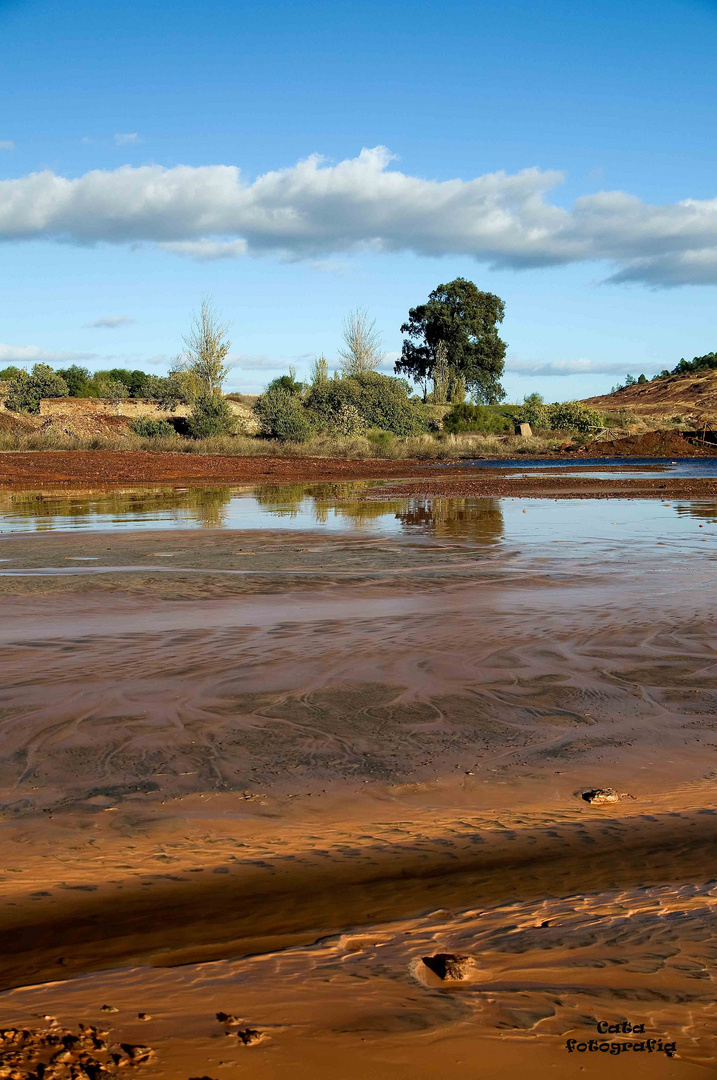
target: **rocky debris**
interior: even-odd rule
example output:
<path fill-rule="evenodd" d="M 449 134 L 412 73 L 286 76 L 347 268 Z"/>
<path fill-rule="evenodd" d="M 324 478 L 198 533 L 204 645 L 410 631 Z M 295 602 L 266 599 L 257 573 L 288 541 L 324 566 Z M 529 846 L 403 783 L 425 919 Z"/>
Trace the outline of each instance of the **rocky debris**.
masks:
<path fill-rule="evenodd" d="M 441 953 L 422 957 L 423 963 L 436 975 L 444 981 L 464 981 L 471 978 L 474 974 L 476 969 L 476 962 L 471 956 L 446 953 Z"/>
<path fill-rule="evenodd" d="M 582 792 L 581 796 L 583 800 L 593 805 L 601 805 L 618 802 L 621 797 L 620 793 L 611 788 L 604 788 L 602 789 L 592 789 Z"/>
<path fill-rule="evenodd" d="M 108 1033 L 90 1025 L 79 1024 L 77 1030 L 63 1028 L 54 1019 L 50 1026 L 42 1029 L 12 1028 L 0 1030 L 0 1080 L 99 1080 L 118 1076 L 117 1068 L 126 1065 L 143 1065 L 155 1060 L 151 1048 L 121 1044 L 117 1053 L 107 1042 Z"/>
<path fill-rule="evenodd" d="M 126 1062 L 133 1065 L 143 1064 L 147 1064 L 155 1060 L 155 1053 L 151 1047 L 144 1045 L 136 1045 L 123 1042 L 120 1046 L 121 1055 L 112 1055 L 120 1066 Z"/>
<path fill-rule="evenodd" d="M 150 1014 L 143 1012 L 138 1012 L 138 1019 L 144 1021 L 148 1021 L 152 1020 L 152 1016 Z"/>

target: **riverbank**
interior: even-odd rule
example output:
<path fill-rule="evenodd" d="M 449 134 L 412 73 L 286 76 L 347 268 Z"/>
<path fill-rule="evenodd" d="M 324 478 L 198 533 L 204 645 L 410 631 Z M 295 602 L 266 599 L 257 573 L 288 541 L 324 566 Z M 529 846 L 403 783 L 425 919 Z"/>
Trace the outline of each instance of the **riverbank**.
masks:
<path fill-rule="evenodd" d="M 286 484 L 309 482 L 386 481 L 392 483 L 373 493 L 383 498 L 416 495 L 474 497 L 509 496 L 559 498 L 611 497 L 644 498 L 678 497 L 711 499 L 717 497 L 717 477 L 652 476 L 628 477 L 613 468 L 610 476 L 580 475 L 583 458 L 576 457 L 569 476 L 557 471 L 519 475 L 514 464 L 511 468 L 428 462 L 417 459 L 393 460 L 379 458 L 362 460 L 298 457 L 250 457 L 177 453 L 94 451 L 0 453 L 0 489 L 120 488 L 129 486 L 174 485 L 189 487 L 213 485 Z M 654 462 L 669 466 L 670 458 Z"/>

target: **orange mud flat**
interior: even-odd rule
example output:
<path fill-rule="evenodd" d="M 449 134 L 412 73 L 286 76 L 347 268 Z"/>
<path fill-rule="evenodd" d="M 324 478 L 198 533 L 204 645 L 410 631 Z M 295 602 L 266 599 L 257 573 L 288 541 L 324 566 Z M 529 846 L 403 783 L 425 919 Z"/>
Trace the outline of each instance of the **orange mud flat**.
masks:
<path fill-rule="evenodd" d="M 415 475 L 425 471 L 426 465 L 420 461 L 356 460 L 264 456 L 218 455 L 139 451 L 97 451 L 8 452 L 0 454 L 0 486 L 25 487 L 66 484 L 84 487 L 120 484 L 181 482 L 185 484 L 276 482 L 364 479 Z"/>
<path fill-rule="evenodd" d="M 535 475 L 510 475 L 516 467 L 507 470 L 498 464 L 478 466 L 462 463 L 429 463 L 415 459 L 397 461 L 381 459 L 357 460 L 328 458 L 221 455 L 125 451 L 0 452 L 0 488 L 36 490 L 48 487 L 109 488 L 130 485 L 179 485 L 186 487 L 217 485 L 317 482 L 382 481 L 392 484 L 377 493 L 366 491 L 360 498 L 416 496 L 563 498 L 717 498 L 717 479 L 708 477 L 624 477 L 617 473 L 609 478 L 558 475 L 561 470 Z M 635 447 L 634 454 L 640 456 L 640 446 Z M 576 467 L 580 467 L 580 457 L 576 455 Z"/>

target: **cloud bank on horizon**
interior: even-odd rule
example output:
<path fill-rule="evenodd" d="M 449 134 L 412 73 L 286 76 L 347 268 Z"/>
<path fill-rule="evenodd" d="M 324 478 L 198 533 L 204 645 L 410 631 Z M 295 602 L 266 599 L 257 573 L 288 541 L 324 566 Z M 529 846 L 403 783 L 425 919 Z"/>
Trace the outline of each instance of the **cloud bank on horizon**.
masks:
<path fill-rule="evenodd" d="M 529 168 L 514 174 L 496 172 L 471 179 L 429 180 L 391 169 L 392 154 L 380 145 L 332 165 L 315 154 L 291 167 L 267 173 L 248 183 L 237 166 L 123 166 L 113 170 L 93 170 L 71 180 L 48 170 L 0 182 L 0 241 L 43 239 L 76 244 L 150 242 L 177 254 L 201 260 L 271 254 L 287 260 L 314 259 L 345 252 L 409 252 L 424 256 L 466 255 L 497 268 L 527 269 L 596 261 L 609 264 L 608 280 L 664 287 L 717 284 L 717 200 L 689 200 L 654 206 L 620 190 L 581 195 L 568 209 L 547 201 L 547 195 L 564 179 L 561 172 Z"/>

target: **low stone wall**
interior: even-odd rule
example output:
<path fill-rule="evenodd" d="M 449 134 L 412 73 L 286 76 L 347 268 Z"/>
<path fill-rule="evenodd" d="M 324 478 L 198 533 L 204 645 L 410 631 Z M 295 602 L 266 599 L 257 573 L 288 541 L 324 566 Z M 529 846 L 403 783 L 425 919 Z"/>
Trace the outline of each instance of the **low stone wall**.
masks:
<path fill-rule="evenodd" d="M 170 419 L 174 417 L 187 417 L 191 410 L 189 406 L 179 405 L 173 412 L 160 408 L 156 401 L 141 399 L 123 399 L 116 401 L 94 398 L 63 397 L 40 400 L 40 415 L 28 416 L 21 413 L 21 419 L 35 427 L 41 426 L 42 422 L 55 417 L 60 417 L 67 421 L 108 417 L 113 416 L 126 418 L 130 420 L 140 417 L 148 417 L 154 419 Z M 240 403 L 228 400 L 229 407 L 238 421 L 238 431 L 245 434 L 254 434 L 258 432 L 259 425 L 251 409 Z M 6 412 L 4 402 L 0 399 L 0 411 Z"/>

